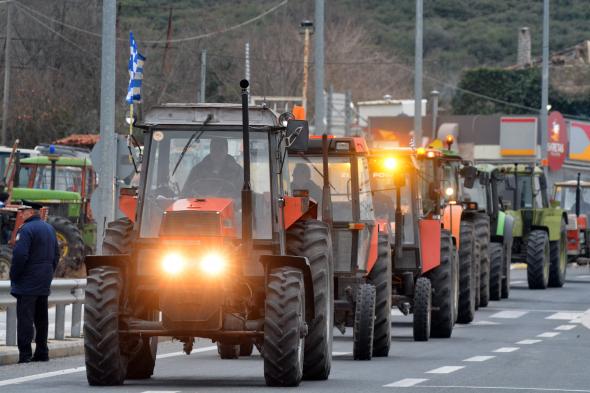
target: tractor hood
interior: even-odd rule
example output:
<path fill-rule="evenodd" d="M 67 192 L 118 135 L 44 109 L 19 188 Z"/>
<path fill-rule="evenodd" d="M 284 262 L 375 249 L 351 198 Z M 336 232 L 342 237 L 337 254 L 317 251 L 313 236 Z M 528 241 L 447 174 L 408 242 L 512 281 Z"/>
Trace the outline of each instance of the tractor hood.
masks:
<path fill-rule="evenodd" d="M 81 197 L 80 193 L 67 191 L 29 188 L 13 188 L 12 193 L 12 200 L 28 200 L 43 203 L 53 203 L 72 202 L 81 203 Z"/>
<path fill-rule="evenodd" d="M 187 237 L 214 236 L 235 237 L 235 230 L 234 203 L 232 199 L 224 198 L 188 198 L 175 201 L 166 211 L 162 219 L 162 224 L 160 230 L 160 235 L 166 237 Z"/>

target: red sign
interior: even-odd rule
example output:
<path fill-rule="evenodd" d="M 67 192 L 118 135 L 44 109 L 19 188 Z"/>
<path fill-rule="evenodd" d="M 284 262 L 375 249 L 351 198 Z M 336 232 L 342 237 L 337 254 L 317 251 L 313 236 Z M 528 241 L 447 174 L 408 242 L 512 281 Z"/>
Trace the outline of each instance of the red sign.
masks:
<path fill-rule="evenodd" d="M 551 171 L 557 171 L 562 167 L 566 157 L 567 134 L 566 123 L 561 113 L 554 111 L 549 114 L 547 130 L 548 134 L 547 153 L 548 151 L 548 164 Z"/>

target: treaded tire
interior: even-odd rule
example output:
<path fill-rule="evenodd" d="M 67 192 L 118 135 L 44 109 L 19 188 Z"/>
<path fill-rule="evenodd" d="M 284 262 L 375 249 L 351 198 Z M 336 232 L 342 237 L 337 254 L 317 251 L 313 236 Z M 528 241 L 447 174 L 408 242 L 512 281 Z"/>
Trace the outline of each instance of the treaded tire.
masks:
<path fill-rule="evenodd" d="M 106 255 L 128 254 L 131 250 L 130 247 L 134 238 L 133 227 L 133 222 L 127 218 L 121 218 L 109 223 L 105 231 L 105 236 L 103 242 L 102 254 Z"/>
<path fill-rule="evenodd" d="M 447 338 L 451 336 L 454 324 L 453 274 L 454 252 L 454 247 L 450 232 L 446 230 L 441 230 L 441 236 L 440 265 L 429 272 L 427 277 L 429 278 L 433 289 L 431 319 L 431 337 L 442 338 Z"/>
<path fill-rule="evenodd" d="M 489 218 L 487 217 L 480 217 L 475 220 L 475 225 L 476 239 L 479 244 L 480 265 L 480 282 L 479 307 L 488 307 L 490 292 L 489 286 L 490 274 L 490 257 L 489 253 L 490 231 L 490 227 Z"/>
<path fill-rule="evenodd" d="M 540 230 L 534 230 L 530 232 L 527 242 L 527 278 L 529 289 L 546 289 L 548 285 L 550 266 L 550 249 L 548 236 L 547 232 Z"/>
<path fill-rule="evenodd" d="M 240 354 L 240 345 L 225 344 L 223 343 L 217 342 L 217 347 L 218 353 L 221 359 L 238 359 L 238 358 Z"/>
<path fill-rule="evenodd" d="M 413 335 L 414 341 L 428 341 L 431 331 L 431 317 L 432 287 L 429 279 L 425 277 L 419 277 L 416 281 L 414 293 L 413 314 Z"/>
<path fill-rule="evenodd" d="M 384 357 L 388 356 L 391 344 L 391 309 L 392 287 L 391 249 L 387 235 L 383 234 L 378 234 L 378 254 L 376 263 L 368 276 L 369 282 L 374 285 L 376 290 L 375 313 L 372 356 L 377 357 Z"/>
<path fill-rule="evenodd" d="M 472 322 L 475 314 L 475 304 L 476 298 L 475 293 L 477 289 L 476 285 L 475 270 L 475 228 L 473 222 L 463 219 L 460 225 L 459 269 L 459 302 L 457 323 L 466 324 Z"/>
<path fill-rule="evenodd" d="M 267 385 L 283 387 L 292 386 L 298 386 L 303 377 L 304 345 L 306 332 L 305 315 L 305 292 L 302 271 L 289 267 L 281 267 L 272 269 L 268 277 L 265 306 L 263 357 L 264 357 L 264 377 Z"/>
<path fill-rule="evenodd" d="M 550 241 L 550 269 L 548 285 L 550 287 L 561 287 L 565 284 L 567 263 L 568 263 L 567 256 L 567 249 L 566 226 L 565 222 L 562 219 L 560 230 L 560 241 Z"/>
<path fill-rule="evenodd" d="M 156 359 L 158 343 L 158 336 L 154 337 L 149 337 L 141 338 L 142 342 L 142 346 L 138 352 L 129 358 L 128 362 L 126 379 L 145 379 L 150 378 L 153 374 Z"/>
<path fill-rule="evenodd" d="M 504 262 L 504 256 L 502 244 L 493 242 L 489 244 L 490 264 L 490 300 L 498 301 L 501 300 L 502 284 L 502 273 Z"/>
<path fill-rule="evenodd" d="M 511 266 L 511 254 L 512 242 L 509 244 L 504 244 L 503 247 L 504 251 L 503 270 L 503 275 L 501 287 L 501 297 L 505 299 L 509 298 L 510 290 Z"/>
<path fill-rule="evenodd" d="M 371 360 L 373 349 L 374 327 L 375 304 L 376 298 L 376 288 L 371 284 L 364 283 L 358 286 L 355 307 L 353 331 L 353 358 L 356 360 Z"/>
<path fill-rule="evenodd" d="M 85 296 L 84 319 L 84 341 L 86 372 L 88 383 L 94 386 L 108 386 L 121 385 L 126 377 L 128 358 L 121 353 L 121 342 L 119 334 L 119 324 L 121 281 L 121 275 L 118 268 L 110 267 L 100 267 L 90 270 L 87 280 Z"/>
<path fill-rule="evenodd" d="M 10 273 L 10 269 L 12 258 L 12 249 L 5 245 L 0 246 L 0 280 L 9 280 Z"/>
<path fill-rule="evenodd" d="M 314 290 L 314 305 L 317 317 L 308 325 L 308 333 L 305 340 L 305 352 L 303 370 L 303 378 L 307 380 L 323 380 L 328 379 L 331 369 L 334 316 L 333 303 L 333 265 L 332 242 L 329 227 L 323 222 L 316 220 L 308 220 L 295 223 L 287 232 L 287 253 L 291 255 L 304 256 L 308 258 L 310 264 Z"/>
<path fill-rule="evenodd" d="M 76 225 L 66 218 L 57 216 L 49 216 L 46 221 L 53 227 L 56 232 L 60 249 L 60 260 L 55 275 L 57 277 L 66 277 L 70 271 L 76 271 L 80 269 L 84 260 L 85 254 L 85 245 L 80 230 Z"/>
<path fill-rule="evenodd" d="M 254 344 L 252 343 L 249 343 L 245 344 L 240 344 L 239 356 L 242 357 L 251 356 L 253 352 Z"/>

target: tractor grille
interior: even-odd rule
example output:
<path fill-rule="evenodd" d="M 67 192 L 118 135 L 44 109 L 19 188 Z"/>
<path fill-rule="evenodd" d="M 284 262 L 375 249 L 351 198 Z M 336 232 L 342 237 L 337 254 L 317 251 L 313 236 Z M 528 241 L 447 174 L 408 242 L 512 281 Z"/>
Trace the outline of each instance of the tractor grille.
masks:
<path fill-rule="evenodd" d="M 335 236 L 334 243 L 335 272 L 350 272 L 352 263 L 352 248 L 353 238 L 352 231 L 346 230 L 335 230 L 334 233 Z"/>
<path fill-rule="evenodd" d="M 173 212 L 166 212 L 163 219 L 160 234 L 164 236 L 219 236 L 221 233 L 221 222 L 219 214 L 215 212 L 189 211 L 175 211 Z"/>

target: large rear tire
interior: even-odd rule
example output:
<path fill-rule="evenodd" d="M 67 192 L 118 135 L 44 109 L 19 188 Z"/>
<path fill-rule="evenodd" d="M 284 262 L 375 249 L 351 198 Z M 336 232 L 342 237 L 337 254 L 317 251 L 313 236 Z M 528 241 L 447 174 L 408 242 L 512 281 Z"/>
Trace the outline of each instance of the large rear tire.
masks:
<path fill-rule="evenodd" d="M 476 285 L 475 268 L 475 228 L 473 222 L 465 220 L 461 220 L 460 233 L 459 264 L 459 294 L 458 323 L 466 324 L 473 321 L 475 313 L 475 304 L 476 298 L 475 293 L 477 289 Z"/>
<path fill-rule="evenodd" d="M 353 358 L 356 360 L 371 360 L 373 349 L 374 327 L 375 304 L 376 298 L 376 288 L 371 284 L 364 283 L 358 286 L 355 307 L 353 331 Z"/>
<path fill-rule="evenodd" d="M 428 273 L 429 278 L 433 289 L 431 317 L 431 337 L 442 338 L 447 338 L 451 336 L 454 325 L 454 283 L 453 271 L 454 255 L 455 251 L 450 232 L 446 230 L 441 230 L 441 234 L 440 265 Z"/>
<path fill-rule="evenodd" d="M 307 257 L 310 263 L 314 289 L 314 304 L 316 316 L 308 328 L 308 333 L 305 340 L 305 351 L 303 371 L 303 378 L 307 380 L 323 380 L 328 379 L 331 370 L 333 331 L 333 265 L 332 244 L 329 228 L 325 223 L 315 220 L 307 220 L 293 224 L 287 233 L 287 254 Z"/>
<path fill-rule="evenodd" d="M 432 294 L 432 287 L 429 279 L 425 277 L 419 277 L 416 282 L 414 294 L 413 315 L 413 335 L 414 341 L 426 341 L 429 339 L 431 331 L 431 316 Z"/>
<path fill-rule="evenodd" d="M 540 230 L 534 230 L 530 232 L 527 243 L 527 278 L 529 289 L 546 289 L 548 285 L 550 268 L 550 246 L 547 232 Z"/>
<path fill-rule="evenodd" d="M 302 379 L 303 374 L 304 346 L 306 329 L 305 318 L 305 291 L 302 271 L 288 267 L 280 267 L 272 270 L 268 276 L 267 291 L 265 302 L 264 337 L 263 351 L 265 380 L 267 385 L 283 387 L 292 386 L 298 386 Z"/>
<path fill-rule="evenodd" d="M 133 222 L 127 218 L 121 218 L 109 223 L 105 231 L 105 236 L 103 242 L 103 254 L 108 255 L 126 254 L 130 253 L 134 236 L 133 231 Z"/>
<path fill-rule="evenodd" d="M 504 263 L 504 257 L 503 248 L 502 244 L 493 242 L 494 243 L 490 243 L 490 299 L 496 301 L 501 300 L 503 267 Z"/>
<path fill-rule="evenodd" d="M 86 372 L 88 383 L 95 386 L 108 386 L 121 385 L 126 377 L 128 360 L 121 350 L 121 340 L 119 334 L 119 325 L 121 282 L 121 275 L 118 268 L 110 267 L 100 267 L 91 270 L 87 278 L 84 314 L 84 341 Z"/>
<path fill-rule="evenodd" d="M 373 349 L 372 356 L 377 357 L 383 357 L 388 356 L 391 344 L 391 305 L 392 291 L 391 248 L 386 234 L 380 234 L 378 240 L 378 256 L 375 265 L 368 276 L 369 282 L 374 285 L 376 290 L 375 311 L 374 329 L 373 338 Z"/>
<path fill-rule="evenodd" d="M 567 256 L 567 247 L 566 226 L 565 221 L 562 220 L 560 230 L 560 240 L 550 242 L 550 269 L 548 285 L 550 287 L 561 287 L 565 284 L 567 263 L 568 263 Z"/>
<path fill-rule="evenodd" d="M 81 268 L 85 255 L 85 245 L 80 231 L 78 227 L 66 218 L 57 216 L 50 216 L 46 220 L 55 230 L 60 250 L 60 260 L 56 272 L 56 277 L 67 277 L 71 271 L 77 271 Z"/>
<path fill-rule="evenodd" d="M 5 245 L 0 246 L 0 280 L 9 280 L 10 276 L 10 269 L 12 258 L 12 249 Z"/>
<path fill-rule="evenodd" d="M 476 239 L 479 245 L 480 264 L 479 262 L 480 270 L 480 294 L 479 307 L 488 307 L 490 292 L 489 286 L 490 274 L 490 257 L 489 253 L 490 231 L 489 217 L 482 217 L 475 220 Z"/>

